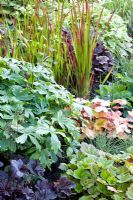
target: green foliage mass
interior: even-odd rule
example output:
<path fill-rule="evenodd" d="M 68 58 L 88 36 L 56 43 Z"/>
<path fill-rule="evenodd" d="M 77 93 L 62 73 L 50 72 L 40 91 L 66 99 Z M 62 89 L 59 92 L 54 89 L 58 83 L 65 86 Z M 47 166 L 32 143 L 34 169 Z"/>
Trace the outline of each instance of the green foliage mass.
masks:
<path fill-rule="evenodd" d="M 87 145 L 89 144 L 83 142 L 81 145 L 81 149 L 73 156 L 70 162 L 67 167 L 68 167 L 67 173 L 70 178 L 76 183 L 76 189 L 75 187 L 76 192 L 81 193 L 83 192 L 84 196 L 81 197 L 80 200 L 94 200 L 92 199 L 100 200 L 104 200 L 102 199 L 109 200 L 113 199 L 116 200 L 132 200 L 133 198 L 133 166 L 132 162 L 133 154 L 133 149 L 131 146 L 128 150 L 128 153 L 125 153 L 114 155 L 97 150 L 93 145 Z"/>
<path fill-rule="evenodd" d="M 101 28 L 101 32 L 103 32 L 100 37 L 104 43 L 112 53 L 113 53 L 114 57 L 118 59 L 118 63 L 122 58 L 128 57 L 129 54 L 132 54 L 132 42 L 131 44 L 132 39 L 128 36 L 127 31 L 127 27 L 123 19 L 119 15 L 115 14 L 114 13 L 111 19 L 112 12 L 109 10 L 104 8 L 104 9 L 100 23 L 99 30 L 99 32 Z M 99 4 L 94 4 L 93 17 L 94 22 L 98 19 L 100 11 L 102 10 L 103 6 L 102 6 Z M 107 26 L 107 22 L 109 21 L 108 28 Z"/>
<path fill-rule="evenodd" d="M 133 29 L 132 25 L 133 21 L 133 11 L 132 13 L 133 7 L 133 0 L 125 0 L 127 1 L 123 0 L 100 0 L 100 3 L 106 8 L 112 11 L 116 11 L 114 12 L 116 13 L 124 19 L 124 20 L 127 24 L 129 34 L 132 34 L 133 33 Z"/>
<path fill-rule="evenodd" d="M 28 0 L 0 0 L 0 7 L 2 7 L 1 11 L 0 9 L 0 14 L 3 14 L 9 16 L 7 15 L 13 16 L 15 15 L 14 11 L 20 11 L 23 6 L 25 5 L 25 7 L 28 3 L 32 3 L 32 1 Z"/>
<path fill-rule="evenodd" d="M 40 160 L 44 167 L 48 166 L 49 168 L 52 163 L 57 161 L 58 157 L 61 157 L 62 150 L 62 146 L 66 144 L 69 146 L 67 147 L 73 146 L 73 140 L 77 141 L 79 137 L 79 130 L 76 126 L 74 120 L 70 119 L 71 113 L 64 110 L 64 107 L 70 105 L 72 101 L 72 97 L 69 92 L 66 91 L 64 87 L 60 86 L 55 82 L 51 71 L 47 69 L 43 66 L 38 65 L 34 66 L 30 64 L 25 62 L 21 62 L 14 59 L 8 59 L 0 59 L 0 151 L 10 151 L 15 152 L 19 150 L 31 156 L 32 158 Z"/>
<path fill-rule="evenodd" d="M 100 93 L 101 98 L 118 99 L 123 98 L 123 99 L 127 99 L 128 101 L 133 102 L 133 59 L 129 60 L 131 61 L 127 60 L 123 61 L 123 65 L 118 68 L 118 73 L 116 73 L 114 79 L 110 85 L 101 85 L 99 91 L 99 95 Z"/>
<path fill-rule="evenodd" d="M 102 134 L 104 135 L 100 135 L 95 138 L 96 139 L 91 140 L 87 140 L 87 143 L 93 144 L 96 148 L 105 152 L 107 152 L 113 154 L 118 154 L 127 150 L 128 147 L 133 146 L 133 139 L 132 137 L 126 140 L 124 140 L 117 138 L 113 139 L 115 138 L 110 138 L 106 136 L 108 135 Z"/>

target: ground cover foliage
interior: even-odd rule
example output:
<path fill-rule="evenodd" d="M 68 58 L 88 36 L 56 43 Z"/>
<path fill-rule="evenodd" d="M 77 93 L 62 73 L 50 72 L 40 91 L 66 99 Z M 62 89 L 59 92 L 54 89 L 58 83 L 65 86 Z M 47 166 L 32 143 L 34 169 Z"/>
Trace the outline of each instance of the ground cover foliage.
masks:
<path fill-rule="evenodd" d="M 133 199 L 133 195 L 132 191 L 133 187 L 132 180 L 133 176 L 132 169 L 132 148 L 128 148 L 128 153 L 119 154 L 117 155 L 113 155 L 106 153 L 102 151 L 98 151 L 95 147 L 86 143 L 81 143 L 81 148 L 77 153 L 71 160 L 70 164 L 68 164 L 68 168 L 67 173 L 71 178 L 73 180 L 75 180 L 76 184 L 75 190 L 79 193 L 83 192 L 84 194 L 85 195 L 80 198 L 80 200 L 103 199 Z"/>
<path fill-rule="evenodd" d="M 45 1 L 35 0 L 0 0 L 0 117 L 0 200 L 49 200 L 53 199 L 58 200 L 62 199 L 89 200 L 133 200 L 133 98 L 133 87 L 132 30 L 132 11 L 133 1 L 115 0 L 70 0 L 63 1 L 59 0 L 55 1 L 51 0 Z"/>

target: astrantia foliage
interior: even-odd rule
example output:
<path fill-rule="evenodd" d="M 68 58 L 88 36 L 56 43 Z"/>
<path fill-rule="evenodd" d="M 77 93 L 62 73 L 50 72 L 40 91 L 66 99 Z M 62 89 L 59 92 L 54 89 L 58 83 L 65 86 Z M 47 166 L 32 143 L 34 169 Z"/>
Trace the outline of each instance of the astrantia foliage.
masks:
<path fill-rule="evenodd" d="M 75 123 L 71 118 L 70 120 L 71 113 L 68 114 L 67 110 L 64 110 L 64 107 L 69 106 L 72 100 L 72 96 L 63 88 L 65 87 L 60 86 L 55 82 L 53 77 L 51 71 L 40 65 L 33 66 L 28 63 L 22 62 L 12 59 L 11 60 L 5 59 L 1 59 L 0 62 L 0 151 L 8 151 L 25 150 L 28 155 L 35 159 L 39 159 L 43 165 L 50 167 L 51 163 L 57 161 L 57 156 L 61 156 L 61 151 L 62 141 L 65 140 L 68 145 L 71 144 L 73 139 L 77 140 L 79 136 L 79 132 L 75 125 Z"/>

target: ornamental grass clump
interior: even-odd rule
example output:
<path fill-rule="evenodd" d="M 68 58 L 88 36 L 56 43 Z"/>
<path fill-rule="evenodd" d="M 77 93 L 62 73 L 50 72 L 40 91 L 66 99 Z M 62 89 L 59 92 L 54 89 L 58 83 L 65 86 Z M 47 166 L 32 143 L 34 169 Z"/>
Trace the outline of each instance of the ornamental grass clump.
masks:
<path fill-rule="evenodd" d="M 78 96 L 83 97 L 84 97 L 90 94 L 89 93 L 91 77 L 92 59 L 94 50 L 96 46 L 98 34 L 98 28 L 100 20 L 102 15 L 102 10 L 97 23 L 97 24 L 93 32 L 91 29 L 91 13 L 92 11 L 89 4 L 87 0 L 86 1 L 85 5 L 81 5 L 79 1 L 75 4 L 74 2 L 72 3 L 71 18 L 72 30 L 71 28 L 72 36 L 72 43 L 74 51 L 75 59 L 73 59 L 70 52 L 69 53 L 69 57 L 71 64 L 71 76 L 73 80 L 72 81 L 73 86 L 74 86 Z M 77 10 L 76 10 L 75 6 L 76 4 L 77 6 Z"/>
<path fill-rule="evenodd" d="M 63 29 L 62 33 L 63 39 L 63 43 L 65 51 L 64 51 L 67 56 L 64 63 L 63 72 L 60 77 L 62 77 L 61 80 L 62 81 L 58 80 L 61 84 L 63 84 L 73 92 L 76 96 L 83 97 L 87 97 L 90 95 L 90 91 L 91 89 L 93 76 L 92 75 L 92 67 L 93 63 L 92 63 L 94 52 L 95 49 L 98 41 L 99 35 L 102 33 L 99 33 L 99 25 L 102 17 L 103 9 L 101 9 L 98 19 L 95 25 L 93 27 L 92 21 L 92 17 L 93 9 L 92 4 L 91 6 L 87 0 L 86 0 L 84 4 L 79 1 L 78 0 L 75 4 L 73 0 L 72 3 L 71 16 L 71 26 L 69 31 L 66 30 L 68 29 Z M 108 20 L 108 22 L 106 23 L 107 27 L 112 17 L 112 15 L 111 15 Z M 63 70 L 58 70 L 59 74 Z"/>

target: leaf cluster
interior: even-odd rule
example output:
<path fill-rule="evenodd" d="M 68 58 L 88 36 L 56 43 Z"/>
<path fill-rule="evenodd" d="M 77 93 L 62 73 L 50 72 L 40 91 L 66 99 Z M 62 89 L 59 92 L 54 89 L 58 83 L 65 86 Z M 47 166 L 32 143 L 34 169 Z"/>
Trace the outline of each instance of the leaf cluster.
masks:
<path fill-rule="evenodd" d="M 32 66 L 31 64 L 24 62 L 20 62 L 16 60 L 12 59 L 5 59 L 0 59 L 0 128 L 0 151 L 11 151 L 16 152 L 17 150 L 22 151 L 31 156 L 32 158 L 40 160 L 44 167 L 48 166 L 49 168 L 52 163 L 57 161 L 58 157 L 61 157 L 62 153 L 62 147 L 64 143 L 71 146 L 73 145 L 73 140 L 79 140 L 79 128 L 77 128 L 74 120 L 70 117 L 72 113 L 63 108 L 72 104 L 72 97 L 69 92 L 66 91 L 64 87 L 60 86 L 55 82 L 51 71 L 40 65 Z"/>
<path fill-rule="evenodd" d="M 100 4 L 101 4 L 106 8 L 116 13 L 123 18 L 127 25 L 129 34 L 132 34 L 133 32 L 132 26 L 133 18 L 132 12 L 133 2 L 132 0 L 126 0 L 128 1 L 120 0 L 102 0 L 98 2 L 100 2 Z"/>
<path fill-rule="evenodd" d="M 104 199 L 108 200 L 112 199 L 117 200 L 131 200 L 133 199 L 133 195 L 132 191 L 133 187 L 133 166 L 132 162 L 133 154 L 133 149 L 131 146 L 128 150 L 128 153 L 123 153 L 115 155 L 112 155 L 96 149 L 93 145 L 87 145 L 89 144 L 83 142 L 81 145 L 81 149 L 73 156 L 70 162 L 67 167 L 68 167 L 67 173 L 70 179 L 71 178 L 76 184 L 76 189 L 75 187 L 76 192 L 81 193 L 83 192 L 84 196 L 83 196 L 79 199 L 84 200 L 89 200 L 93 199 L 100 200 Z"/>
<path fill-rule="evenodd" d="M 133 61 L 132 59 L 130 60 L 123 60 L 123 64 L 122 65 L 118 67 L 118 71 L 115 75 L 113 79 L 113 82 L 108 85 L 101 85 L 99 90 L 98 91 L 99 95 L 100 93 L 101 98 L 115 99 L 120 98 L 127 99 L 129 103 L 130 101 L 132 104 L 133 100 Z"/>
<path fill-rule="evenodd" d="M 110 75 L 112 76 L 111 72 L 112 74 L 114 64 L 114 60 L 112 55 L 107 49 L 103 43 L 104 42 L 100 42 L 102 41 L 98 42 L 94 50 L 92 62 L 92 92 L 97 91 L 95 90 L 99 88 L 100 82 L 106 81 L 106 78 L 108 80 Z"/>
<path fill-rule="evenodd" d="M 131 136 L 133 125 L 132 127 L 133 118 L 130 114 L 130 110 L 125 116 L 123 111 L 125 107 L 126 105 L 127 107 L 127 102 L 126 100 L 118 99 L 111 102 L 108 100 L 104 100 L 97 98 L 93 99 L 92 102 L 85 100 L 76 98 L 76 104 L 72 104 L 74 105 L 75 109 L 80 108 L 80 118 L 74 118 L 78 121 L 77 122 L 81 129 L 81 137 L 82 139 L 87 138 L 94 139 L 96 136 L 101 135 L 107 135 L 107 137 L 118 138 L 123 139 L 127 139 Z"/>
<path fill-rule="evenodd" d="M 107 48 L 111 51 L 113 55 L 117 60 L 118 63 L 121 62 L 121 59 L 128 58 L 128 55 L 133 53 L 132 48 L 132 38 L 128 36 L 127 29 L 127 27 L 124 21 L 119 15 L 115 14 L 113 14 L 112 18 L 109 23 L 107 28 L 107 23 L 106 25 L 107 20 L 111 14 L 112 12 L 109 10 L 105 8 L 104 9 L 100 23 L 99 30 L 100 31 L 104 30 L 104 32 L 105 33 L 101 34 L 100 38 L 104 43 Z M 94 3 L 94 7 L 92 15 L 93 15 L 93 23 L 95 24 L 99 16 L 100 10 L 102 10 L 103 6 L 102 6 L 98 3 Z"/>
<path fill-rule="evenodd" d="M 48 180 L 44 178 L 44 170 L 43 168 L 38 161 L 32 160 L 28 161 L 27 162 L 25 158 L 16 158 L 18 159 L 13 159 L 10 161 L 10 165 L 5 166 L 1 161 L 0 164 L 0 169 L 1 167 L 0 176 L 0 199 L 3 200 L 7 200 L 11 199 L 18 200 L 50 200 L 59 198 L 60 199 L 68 198 L 72 193 L 72 189 L 74 188 L 75 184 L 76 183 L 74 183 L 63 176 L 61 177 L 57 180 L 53 182 L 49 182 Z"/>

